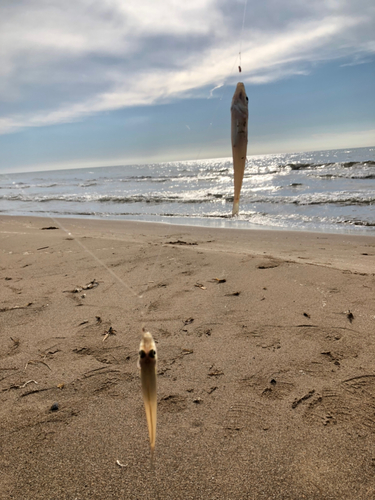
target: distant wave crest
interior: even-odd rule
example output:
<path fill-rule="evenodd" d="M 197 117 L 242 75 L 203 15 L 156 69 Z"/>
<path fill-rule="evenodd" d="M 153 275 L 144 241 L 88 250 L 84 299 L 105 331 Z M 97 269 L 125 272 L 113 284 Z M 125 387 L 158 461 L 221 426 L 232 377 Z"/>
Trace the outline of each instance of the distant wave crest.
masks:
<path fill-rule="evenodd" d="M 32 195 L 23 193 L 11 194 L 0 196 L 0 200 L 44 203 L 56 201 L 70 203 L 98 203 L 121 204 L 144 203 L 149 204 L 172 203 L 192 204 L 218 201 L 233 202 L 233 196 L 226 193 L 198 192 L 190 191 L 175 194 L 169 193 L 156 193 L 125 195 L 72 194 L 66 195 L 61 194 L 57 195 Z M 300 205 L 339 204 L 352 205 L 356 204 L 365 205 L 370 205 L 375 203 L 375 193 L 368 193 L 334 192 L 324 193 L 304 194 L 293 196 L 260 196 L 249 193 L 243 195 L 243 201 L 249 203 L 293 204 Z"/>

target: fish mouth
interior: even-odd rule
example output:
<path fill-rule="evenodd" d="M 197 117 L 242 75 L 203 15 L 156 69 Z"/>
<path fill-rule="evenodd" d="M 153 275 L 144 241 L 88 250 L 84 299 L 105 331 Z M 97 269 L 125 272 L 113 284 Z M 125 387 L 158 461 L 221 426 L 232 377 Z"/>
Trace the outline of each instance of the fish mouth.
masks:
<path fill-rule="evenodd" d="M 248 115 L 248 98 L 246 93 L 245 88 L 243 83 L 239 82 L 237 85 L 236 89 L 233 96 L 231 106 L 231 111 L 232 113 L 237 111 L 238 112 L 244 115 Z"/>

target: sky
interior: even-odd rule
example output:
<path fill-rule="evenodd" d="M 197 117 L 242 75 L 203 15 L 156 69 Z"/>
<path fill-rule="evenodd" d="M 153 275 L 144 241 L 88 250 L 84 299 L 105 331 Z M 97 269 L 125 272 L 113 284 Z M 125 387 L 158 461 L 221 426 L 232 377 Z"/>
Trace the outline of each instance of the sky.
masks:
<path fill-rule="evenodd" d="M 230 132 L 230 104 L 237 81 L 244 82 L 249 100 L 249 132 L 248 155 L 375 146 L 375 4 L 373 0 L 153 0 L 76 0 L 72 3 L 58 0 L 0 0 L 0 173 L 133 164 L 179 160 L 227 157 L 231 155 Z"/>

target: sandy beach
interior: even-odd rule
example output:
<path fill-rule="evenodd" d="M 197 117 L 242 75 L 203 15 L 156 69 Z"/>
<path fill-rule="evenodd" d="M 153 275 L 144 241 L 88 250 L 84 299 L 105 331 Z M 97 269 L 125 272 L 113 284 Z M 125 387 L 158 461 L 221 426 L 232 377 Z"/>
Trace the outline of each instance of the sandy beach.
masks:
<path fill-rule="evenodd" d="M 279 231 L 217 229 L 130 222 L 0 216 L 0 498 L 23 500 L 189 499 L 314 500 L 371 500 L 375 499 L 375 237 Z M 154 471 L 150 465 L 150 450 L 137 361 L 142 324 L 155 336 L 158 352 L 158 421 Z"/>

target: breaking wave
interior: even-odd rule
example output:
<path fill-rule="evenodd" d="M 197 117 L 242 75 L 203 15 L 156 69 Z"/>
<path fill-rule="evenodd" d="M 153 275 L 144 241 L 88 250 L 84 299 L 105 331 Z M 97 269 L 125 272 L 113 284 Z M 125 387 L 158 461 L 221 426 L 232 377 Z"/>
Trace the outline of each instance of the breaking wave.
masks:
<path fill-rule="evenodd" d="M 0 212 L 6 214 L 51 214 L 63 216 L 113 218 L 199 224 L 206 225 L 212 223 L 229 227 L 258 227 L 299 228 L 334 231 L 341 227 L 373 234 L 375 226 L 375 148 L 364 148 L 356 150 L 338 150 L 289 154 L 248 156 L 242 190 L 239 217 L 235 220 L 230 217 L 233 198 L 233 166 L 230 158 L 173 162 L 143 165 L 136 165 L 17 174 L 0 177 Z"/>

